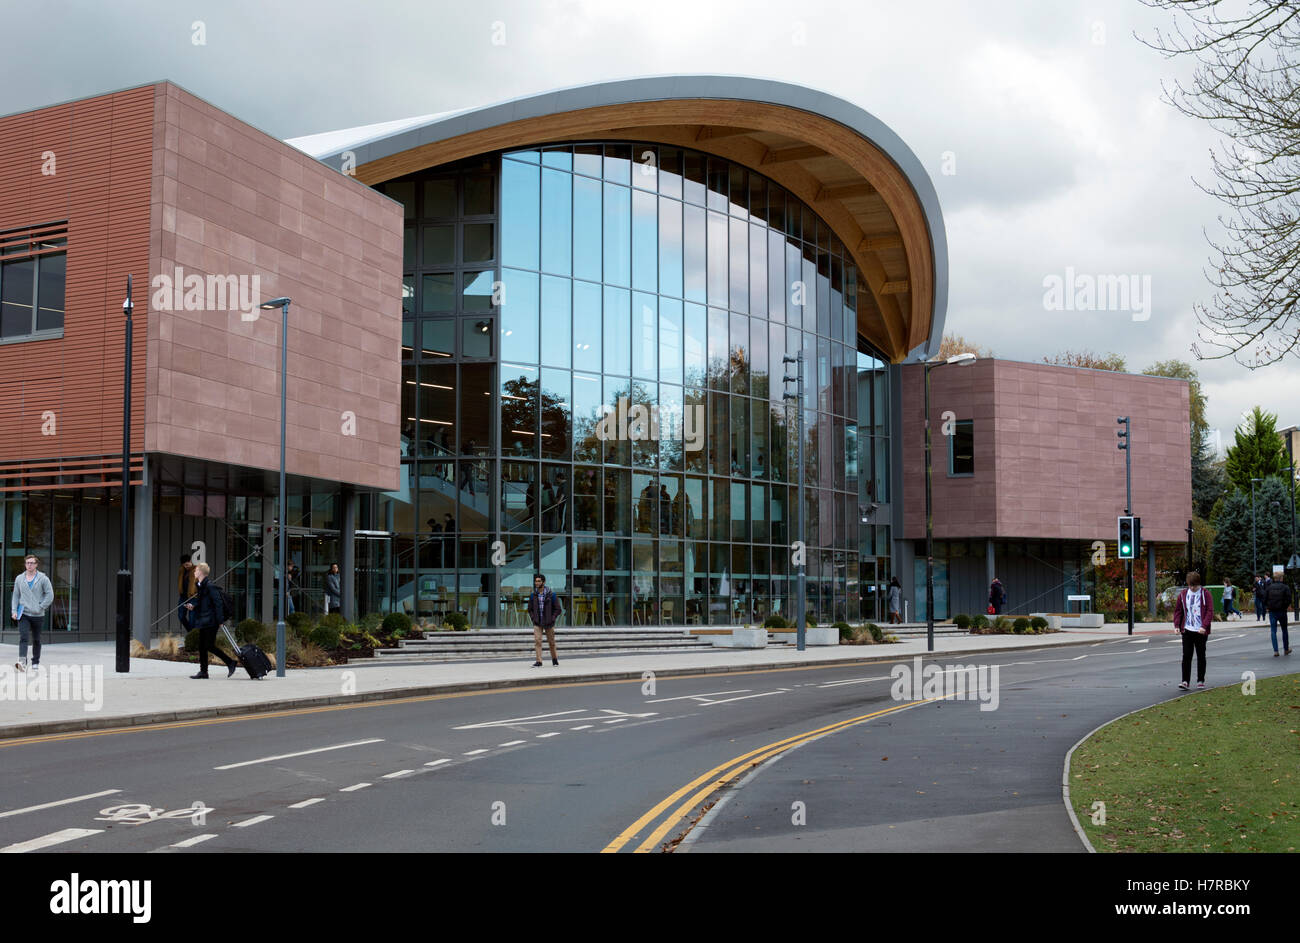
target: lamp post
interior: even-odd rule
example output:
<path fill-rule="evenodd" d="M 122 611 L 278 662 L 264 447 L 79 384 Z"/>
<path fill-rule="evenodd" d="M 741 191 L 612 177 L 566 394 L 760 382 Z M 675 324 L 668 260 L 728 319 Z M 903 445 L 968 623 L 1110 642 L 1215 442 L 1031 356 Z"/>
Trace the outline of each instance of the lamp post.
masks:
<path fill-rule="evenodd" d="M 129 673 L 132 594 L 132 575 L 129 562 L 130 510 L 130 431 L 133 325 L 132 276 L 128 274 L 126 299 L 122 302 L 125 319 L 122 478 L 120 539 L 121 561 L 117 577 L 117 607 L 115 661 L 115 672 Z"/>
<path fill-rule="evenodd" d="M 934 652 L 933 546 L 931 427 L 931 388 L 930 373 L 932 369 L 948 364 L 963 365 L 973 364 L 977 358 L 974 353 L 965 352 L 941 361 L 924 363 L 925 450 L 925 505 L 926 527 L 926 597 L 927 619 L 927 652 Z"/>
<path fill-rule="evenodd" d="M 1251 505 L 1252 527 L 1252 573 L 1257 576 L 1259 573 L 1257 561 L 1257 536 L 1255 506 L 1255 482 L 1262 482 L 1266 479 L 1260 478 L 1251 478 Z"/>
<path fill-rule="evenodd" d="M 806 651 L 806 558 L 807 550 L 804 530 L 805 478 L 804 421 L 804 354 L 802 347 L 795 357 L 783 356 L 783 363 L 793 363 L 797 365 L 796 377 L 783 376 L 783 383 L 797 382 L 797 394 L 783 393 L 783 400 L 795 399 L 797 414 L 796 430 L 798 441 L 797 463 L 798 487 L 796 526 L 796 540 L 801 544 L 800 555 L 801 562 L 798 566 L 795 613 L 797 651 Z"/>
<path fill-rule="evenodd" d="M 286 625 L 285 621 L 288 577 L 287 566 L 287 536 L 286 532 L 287 510 L 286 477 L 287 373 L 287 338 L 288 312 L 291 301 L 289 297 L 278 297 L 262 304 L 261 309 L 282 308 L 281 341 L 281 370 L 280 401 L 281 411 L 278 516 L 279 520 L 279 565 L 278 614 L 276 626 L 276 677 L 284 677 L 286 653 Z"/>

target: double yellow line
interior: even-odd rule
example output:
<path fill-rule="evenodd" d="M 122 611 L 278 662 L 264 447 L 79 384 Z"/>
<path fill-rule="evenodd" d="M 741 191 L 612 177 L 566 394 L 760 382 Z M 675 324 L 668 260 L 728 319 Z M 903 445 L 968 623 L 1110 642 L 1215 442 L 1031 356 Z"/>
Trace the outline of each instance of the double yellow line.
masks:
<path fill-rule="evenodd" d="M 623 831 L 603 849 L 601 853 L 617 853 L 670 806 L 692 790 L 702 787 L 673 810 L 650 835 L 635 848 L 634 853 L 652 852 L 671 830 L 693 810 L 697 808 L 713 793 L 718 791 L 740 775 L 772 757 L 823 735 L 865 722 L 873 718 L 944 698 L 929 698 L 897 705 L 796 735 L 756 749 L 728 761 L 708 771 L 680 788 L 654 806 Z"/>

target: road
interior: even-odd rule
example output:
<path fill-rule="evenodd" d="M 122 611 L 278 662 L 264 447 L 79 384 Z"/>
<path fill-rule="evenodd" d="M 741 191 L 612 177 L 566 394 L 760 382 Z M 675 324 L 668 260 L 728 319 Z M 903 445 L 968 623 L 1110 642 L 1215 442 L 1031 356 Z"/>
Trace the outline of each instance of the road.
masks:
<path fill-rule="evenodd" d="M 998 668 L 996 710 L 974 700 L 894 699 L 890 664 L 802 668 L 643 682 L 603 682 L 467 693 L 114 731 L 59 735 L 0 743 L 4 775 L 0 851 L 208 853 L 354 851 L 754 851 L 1082 851 L 1061 799 L 1062 760 L 1069 748 L 1091 729 L 1125 712 L 1185 694 L 1176 690 L 1180 645 L 1176 635 L 1154 635 L 1064 647 L 967 657 L 964 663 Z M 1244 670 L 1262 677 L 1294 671 L 1300 660 L 1271 658 L 1266 630 L 1222 627 L 1208 645 L 1210 685 L 1239 684 Z"/>

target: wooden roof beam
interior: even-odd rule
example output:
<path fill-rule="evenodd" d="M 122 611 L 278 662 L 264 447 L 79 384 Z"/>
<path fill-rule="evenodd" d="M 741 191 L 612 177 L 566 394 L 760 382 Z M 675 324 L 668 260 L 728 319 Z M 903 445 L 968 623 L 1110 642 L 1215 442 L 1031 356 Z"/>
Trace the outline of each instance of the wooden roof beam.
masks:
<path fill-rule="evenodd" d="M 828 156 L 825 150 L 809 144 L 778 149 L 769 149 L 762 159 L 761 166 L 771 166 L 784 163 L 796 162 L 815 158 Z"/>
<path fill-rule="evenodd" d="M 871 196 L 877 192 L 875 188 L 868 183 L 862 182 L 852 184 L 836 186 L 821 186 L 816 195 L 813 202 L 819 204 L 853 198 Z"/>
<path fill-rule="evenodd" d="M 728 138 L 747 135 L 753 132 L 753 129 L 746 128 L 702 125 L 694 138 L 698 142 L 718 140 Z"/>
<path fill-rule="evenodd" d="M 907 293 L 910 291 L 909 280 L 899 280 L 887 281 L 882 284 L 879 292 L 883 295 L 894 295 Z"/>
<path fill-rule="evenodd" d="M 901 235 L 894 233 L 885 233 L 865 236 L 859 244 L 858 251 L 862 252 L 904 248 Z"/>

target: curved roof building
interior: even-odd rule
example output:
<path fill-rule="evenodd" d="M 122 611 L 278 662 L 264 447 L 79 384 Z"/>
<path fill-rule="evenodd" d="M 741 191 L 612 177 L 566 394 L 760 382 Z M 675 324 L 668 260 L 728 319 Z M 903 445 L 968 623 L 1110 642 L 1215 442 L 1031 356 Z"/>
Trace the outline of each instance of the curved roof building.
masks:
<path fill-rule="evenodd" d="M 892 130 L 864 109 L 825 93 L 782 82 L 731 76 L 665 76 L 605 82 L 544 93 L 498 104 L 292 139 L 289 143 L 371 185 L 483 153 L 574 140 L 629 140 L 671 145 L 717 156 L 776 182 L 816 212 L 842 242 L 869 301 L 858 312 L 858 333 L 895 363 L 914 351 L 932 357 L 941 339 L 947 303 L 947 246 L 942 214 L 932 182 L 914 154 Z"/>

